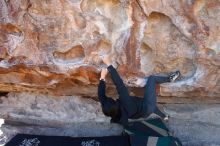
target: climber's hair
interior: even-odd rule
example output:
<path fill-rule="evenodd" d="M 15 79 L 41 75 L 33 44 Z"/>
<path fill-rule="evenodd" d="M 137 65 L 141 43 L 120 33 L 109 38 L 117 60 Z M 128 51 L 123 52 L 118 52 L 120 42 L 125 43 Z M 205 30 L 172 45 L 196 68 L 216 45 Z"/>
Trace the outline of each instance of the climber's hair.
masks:
<path fill-rule="evenodd" d="M 105 115 L 109 117 L 114 118 L 119 114 L 119 104 L 117 102 L 110 98 L 108 98 L 106 102 L 102 105 L 102 110 L 104 114 Z"/>

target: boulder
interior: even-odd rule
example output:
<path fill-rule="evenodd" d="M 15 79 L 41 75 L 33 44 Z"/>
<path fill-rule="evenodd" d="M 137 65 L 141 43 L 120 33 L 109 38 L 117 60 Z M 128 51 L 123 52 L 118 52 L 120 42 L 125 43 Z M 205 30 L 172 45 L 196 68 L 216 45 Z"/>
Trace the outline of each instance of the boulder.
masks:
<path fill-rule="evenodd" d="M 100 70 L 104 66 L 101 60 L 102 56 L 107 54 L 111 56 L 112 63 L 117 68 L 125 83 L 128 87 L 132 89 L 132 94 L 138 95 L 144 91 L 143 86 L 139 81 L 144 81 L 144 77 L 154 74 L 162 74 L 166 75 L 170 72 L 180 70 L 182 74 L 180 80 L 175 83 L 169 83 L 161 85 L 158 94 L 164 98 L 163 102 L 172 102 L 182 100 L 182 102 L 190 102 L 201 101 L 214 102 L 219 101 L 220 93 L 220 72 L 219 68 L 220 64 L 220 35 L 220 2 L 216 0 L 209 1 L 205 0 L 168 0 L 164 1 L 144 0 L 48 0 L 41 1 L 23 0 L 16 0 L 12 1 L 6 0 L 0 2 L 0 90 L 3 92 L 33 92 L 41 94 L 64 95 L 80 95 L 80 96 L 97 98 L 96 93 Z M 107 94 L 117 97 L 110 76 L 107 80 L 108 85 Z"/>

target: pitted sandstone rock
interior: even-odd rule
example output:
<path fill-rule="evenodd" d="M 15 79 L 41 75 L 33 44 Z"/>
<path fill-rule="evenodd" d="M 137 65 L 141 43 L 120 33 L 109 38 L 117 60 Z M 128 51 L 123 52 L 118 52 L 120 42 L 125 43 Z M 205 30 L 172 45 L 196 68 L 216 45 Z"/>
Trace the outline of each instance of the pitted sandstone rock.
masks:
<path fill-rule="evenodd" d="M 101 61 L 101 57 L 106 54 L 110 54 L 114 65 L 118 67 L 119 72 L 123 77 L 126 84 L 132 88 L 135 87 L 133 94 L 137 94 L 140 86 L 136 80 L 152 74 L 162 73 L 165 74 L 178 69 L 181 71 L 183 76 L 180 81 L 173 84 L 165 84 L 160 87 L 160 95 L 164 97 L 189 97 L 195 99 L 210 99 L 219 100 L 220 94 L 220 59 L 219 55 L 220 51 L 220 2 L 217 0 L 208 1 L 204 0 L 188 0 L 184 1 L 176 0 L 164 0 L 160 1 L 148 0 L 48 0 L 41 1 L 22 0 L 16 0 L 12 1 L 0 1 L 0 91 L 23 91 L 39 92 L 44 94 L 67 95 L 81 95 L 85 96 L 96 97 L 96 87 L 98 83 L 100 69 L 104 66 Z M 108 94 L 115 95 L 114 87 L 109 86 L 108 90 Z"/>

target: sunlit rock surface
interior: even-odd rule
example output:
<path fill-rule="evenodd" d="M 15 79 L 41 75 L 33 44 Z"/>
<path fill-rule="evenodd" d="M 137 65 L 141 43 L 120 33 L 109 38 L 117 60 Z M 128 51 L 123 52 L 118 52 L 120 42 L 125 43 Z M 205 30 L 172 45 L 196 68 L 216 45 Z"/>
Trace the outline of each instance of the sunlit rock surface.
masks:
<path fill-rule="evenodd" d="M 117 66 L 120 73 L 128 86 L 133 87 L 140 87 L 141 85 L 136 82 L 137 78 L 142 79 L 146 75 L 161 73 L 165 74 L 178 69 L 182 72 L 182 77 L 179 82 L 172 84 L 165 84 L 161 86 L 160 95 L 168 97 L 189 97 L 194 99 L 219 100 L 220 94 L 220 72 L 219 68 L 220 62 L 220 2 L 217 0 L 160 0 L 90 0 L 45 0 L 41 1 L 27 0 L 2 0 L 0 3 L 0 91 L 29 91 L 44 94 L 67 95 L 79 95 L 96 97 L 96 87 L 99 77 L 99 72 L 102 66 L 101 57 L 106 54 L 110 54 L 114 65 Z M 110 88 L 109 89 L 109 94 L 114 94 Z"/>

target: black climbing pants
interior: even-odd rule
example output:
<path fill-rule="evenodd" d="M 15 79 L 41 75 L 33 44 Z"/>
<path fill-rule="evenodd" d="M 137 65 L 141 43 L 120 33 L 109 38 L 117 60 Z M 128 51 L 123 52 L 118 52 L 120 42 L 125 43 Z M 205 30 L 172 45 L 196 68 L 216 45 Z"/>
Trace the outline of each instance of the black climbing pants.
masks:
<path fill-rule="evenodd" d="M 169 77 L 160 76 L 156 76 L 152 75 L 148 77 L 147 83 L 145 87 L 144 98 L 144 105 L 147 109 L 147 115 L 151 115 L 149 114 L 154 113 L 164 118 L 165 117 L 164 113 L 163 113 L 158 109 L 157 104 L 156 86 L 156 84 L 162 84 L 160 83 L 170 82 Z"/>

